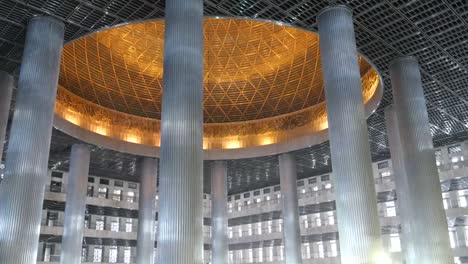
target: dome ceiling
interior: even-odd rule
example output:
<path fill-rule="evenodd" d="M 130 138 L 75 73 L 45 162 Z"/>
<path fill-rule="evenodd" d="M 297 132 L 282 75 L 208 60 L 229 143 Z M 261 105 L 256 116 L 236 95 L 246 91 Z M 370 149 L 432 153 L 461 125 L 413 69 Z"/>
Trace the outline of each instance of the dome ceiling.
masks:
<path fill-rule="evenodd" d="M 262 119 L 292 113 L 324 102 L 323 80 L 317 34 L 296 28 L 262 21 L 240 19 L 206 18 L 204 25 L 204 115 L 205 123 L 235 122 Z M 100 31 L 75 40 L 65 45 L 63 54 L 59 85 L 76 95 L 104 107 L 137 116 L 155 119 L 161 119 L 161 107 L 164 45 L 164 24 L 162 20 L 151 21 L 126 25 Z M 365 75 L 368 71 L 374 71 L 367 61 L 360 57 L 361 74 Z"/>

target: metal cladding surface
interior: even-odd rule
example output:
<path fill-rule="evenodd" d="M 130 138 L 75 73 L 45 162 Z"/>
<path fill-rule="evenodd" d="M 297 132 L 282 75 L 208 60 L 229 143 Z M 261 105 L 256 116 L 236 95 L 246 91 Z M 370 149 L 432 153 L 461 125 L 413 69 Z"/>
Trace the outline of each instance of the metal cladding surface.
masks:
<path fill-rule="evenodd" d="M 214 161 L 211 166 L 211 197 L 212 203 L 211 216 L 212 236 L 211 240 L 212 260 L 211 264 L 223 264 L 228 263 L 227 254 L 228 256 L 228 242 L 227 229 L 228 225 L 227 208 L 227 161 Z"/>
<path fill-rule="evenodd" d="M 301 242 L 299 220 L 298 198 L 297 191 L 297 170 L 295 157 L 291 154 L 281 154 L 279 157 L 280 183 L 282 202 L 283 228 L 284 249 L 285 263 L 292 264 L 302 264 L 301 246 Z"/>
<path fill-rule="evenodd" d="M 4 145 L 7 126 L 8 122 L 10 107 L 12 96 L 14 82 L 12 76 L 6 72 L 0 71 L 0 90 L 1 94 L 0 99 L 0 162 L 2 159 Z"/>
<path fill-rule="evenodd" d="M 407 218 L 412 213 L 408 205 L 411 195 L 408 190 L 408 176 L 406 172 L 404 162 L 402 158 L 403 155 L 400 134 L 398 130 L 397 116 L 393 105 L 389 105 L 385 110 L 386 125 L 389 147 L 390 147 L 392 164 L 395 180 L 395 189 L 397 197 L 398 211 L 400 218 L 401 229 L 402 231 L 400 235 L 400 242 L 402 250 L 402 255 L 404 256 L 409 247 L 415 246 L 408 242 L 410 226 L 408 225 L 409 221 L 401 221 Z"/>
<path fill-rule="evenodd" d="M 86 198 L 88 181 L 88 177 L 90 161 L 90 151 L 88 146 L 81 144 L 76 144 L 72 146 L 70 161 L 70 167 L 66 192 L 66 202 L 65 209 L 64 228 L 62 240 L 60 260 L 60 264 L 81 264 L 81 252 L 84 230 L 84 224 L 86 205 Z"/>
<path fill-rule="evenodd" d="M 317 17 L 319 30 L 321 54 L 325 86 L 325 94 L 327 107 L 332 166 L 335 177 L 336 200 L 341 259 L 345 264 L 377 263 L 376 259 L 382 252 L 382 245 L 371 161 L 370 148 L 363 99 L 361 92 L 360 76 L 353 24 L 352 13 L 348 8 L 340 6 L 325 8 Z"/>
<path fill-rule="evenodd" d="M 0 264 L 27 264 L 36 263 L 44 192 L 47 177 L 48 161 L 54 109 L 57 88 L 60 60 L 63 44 L 64 24 L 48 17 L 35 17 L 30 22 L 27 29 L 24 53 L 19 78 L 14 112 L 5 166 L 4 180 L 0 186 L 0 247 Z"/>
<path fill-rule="evenodd" d="M 154 256 L 155 234 L 154 229 L 156 208 L 155 207 L 155 202 L 157 179 L 157 170 L 158 162 L 156 158 L 142 157 L 137 161 L 137 171 L 140 175 L 140 185 L 139 204 L 138 225 L 137 248 L 137 264 L 154 264 Z"/>
<path fill-rule="evenodd" d="M 413 264 L 452 263 L 453 259 L 447 232 L 447 222 L 443 205 L 440 185 L 430 130 L 429 121 L 418 62 L 415 58 L 409 57 L 395 59 L 390 65 L 390 74 L 393 91 L 393 96 L 401 147 L 401 159 L 407 176 L 404 188 L 407 198 L 403 197 L 405 204 L 402 212 L 408 215 L 401 214 L 402 227 L 407 229 L 402 230 L 405 235 L 407 246 L 405 256 L 407 263 Z"/>
<path fill-rule="evenodd" d="M 203 246 L 202 228 L 203 224 L 202 206 L 203 190 L 203 60 L 203 0 L 173 0 L 166 2 L 165 15 L 166 28 L 165 33 L 163 88 L 161 130 L 161 145 L 159 199 L 158 258 L 158 263 L 171 264 L 202 264 Z"/>

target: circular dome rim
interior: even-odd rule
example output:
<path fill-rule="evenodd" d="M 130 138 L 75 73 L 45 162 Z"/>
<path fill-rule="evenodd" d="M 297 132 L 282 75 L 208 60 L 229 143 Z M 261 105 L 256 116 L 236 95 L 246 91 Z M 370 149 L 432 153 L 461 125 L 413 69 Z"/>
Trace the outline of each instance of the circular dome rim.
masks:
<path fill-rule="evenodd" d="M 229 149 L 224 148 L 218 149 L 204 149 L 204 160 L 241 159 L 280 154 L 301 149 L 322 143 L 328 140 L 328 128 L 319 131 L 283 142 L 266 145 L 253 146 Z M 54 127 L 63 132 L 86 142 L 110 149 L 131 154 L 152 157 L 159 157 L 159 153 L 160 147 L 130 142 L 125 140 L 108 137 L 86 129 L 79 126 L 65 119 L 54 112 Z M 378 84 L 374 92 L 368 101 L 364 104 L 365 108 L 366 119 L 376 111 L 381 102 L 383 94 L 383 78 L 374 63 L 358 51 L 358 55 L 364 58 L 378 76 Z M 248 20 L 259 22 L 264 22 L 293 28 L 308 32 L 314 33 L 318 35 L 318 32 L 308 29 L 286 23 L 268 19 L 259 19 L 250 17 L 212 16 L 205 16 L 205 18 Z M 99 32 L 122 26 L 147 22 L 163 20 L 165 18 L 154 18 L 156 19 L 138 20 L 122 23 L 109 27 L 104 27 L 90 32 L 75 39 L 66 42 L 66 44 Z M 258 121 L 263 119 L 256 119 L 247 121 L 229 122 L 231 123 L 245 123 Z M 230 124 L 228 123 L 204 123 L 207 124 Z M 263 118 L 266 119 L 274 118 L 279 116 Z M 286 116 L 294 112 L 282 115 Z M 307 108 L 296 111 L 299 112 Z M 316 106 L 314 105 L 308 108 Z"/>

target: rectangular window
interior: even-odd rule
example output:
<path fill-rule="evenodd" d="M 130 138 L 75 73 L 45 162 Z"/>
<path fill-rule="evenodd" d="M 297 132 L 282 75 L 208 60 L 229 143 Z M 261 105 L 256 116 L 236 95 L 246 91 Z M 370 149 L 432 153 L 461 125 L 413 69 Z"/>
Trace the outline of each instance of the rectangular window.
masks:
<path fill-rule="evenodd" d="M 454 163 L 461 161 L 465 160 L 464 159 L 464 157 L 462 156 L 455 156 L 451 158 L 451 162 Z M 458 164 L 457 166 L 454 166 L 454 169 L 458 169 L 459 168 Z"/>
<path fill-rule="evenodd" d="M 311 258 L 311 254 L 310 245 L 308 242 L 303 244 L 304 250 L 303 252 L 305 252 L 304 258 L 306 259 L 310 259 Z"/>
<path fill-rule="evenodd" d="M 275 192 L 280 191 L 280 186 L 275 186 L 273 191 Z"/>
<path fill-rule="evenodd" d="M 442 158 L 442 152 L 439 148 L 438 150 L 435 150 L 436 164 L 438 166 L 440 166 Z"/>
<path fill-rule="evenodd" d="M 123 187 L 124 183 L 123 185 L 123 181 L 115 181 L 114 184 L 114 186 L 121 187 Z"/>
<path fill-rule="evenodd" d="M 239 200 L 241 197 L 241 195 L 235 195 L 235 200 Z"/>
<path fill-rule="evenodd" d="M 94 193 L 94 186 L 88 186 L 87 189 L 87 196 L 89 197 L 93 197 Z"/>
<path fill-rule="evenodd" d="M 468 246 L 468 226 L 465 226 L 465 233 L 464 231 L 465 235 L 465 245 Z"/>
<path fill-rule="evenodd" d="M 119 222 L 115 221 L 114 220 L 111 224 L 111 231 L 114 232 L 119 232 Z"/>
<path fill-rule="evenodd" d="M 111 247 L 109 253 L 109 263 L 116 263 L 117 261 L 117 247 Z"/>
<path fill-rule="evenodd" d="M 248 248 L 248 262 L 251 263 L 253 262 L 253 251 L 251 247 L 249 250 Z"/>
<path fill-rule="evenodd" d="M 379 173 L 380 177 L 382 178 L 387 177 L 391 175 L 390 171 L 383 171 Z"/>
<path fill-rule="evenodd" d="M 331 252 L 331 257 L 336 257 L 338 254 L 337 249 L 337 245 L 336 240 L 331 240 L 330 243 L 330 247 L 331 251 L 330 254 Z"/>
<path fill-rule="evenodd" d="M 97 220 L 96 223 L 96 230 L 104 230 L 104 221 L 102 220 Z"/>
<path fill-rule="evenodd" d="M 456 145 L 448 147 L 448 153 L 450 154 L 454 154 L 460 152 L 461 152 L 461 145 Z"/>
<path fill-rule="evenodd" d="M 99 187 L 98 190 L 98 198 L 102 198 L 107 199 L 108 197 L 108 189 L 104 187 Z"/>
<path fill-rule="evenodd" d="M 324 249 L 323 242 L 318 242 L 317 245 L 318 243 L 318 248 L 319 258 L 324 258 L 325 254 L 324 253 Z"/>
<path fill-rule="evenodd" d="M 383 162 L 379 162 L 377 165 L 378 169 L 381 169 L 388 168 L 388 165 L 389 167 L 388 161 L 381 161 Z"/>
<path fill-rule="evenodd" d="M 392 201 L 384 203 L 386 204 L 386 216 L 388 217 L 392 217 L 396 216 L 396 212 L 395 203 L 394 201 Z"/>
<path fill-rule="evenodd" d="M 113 192 L 113 200 L 118 201 L 120 201 L 121 200 L 122 190 L 118 189 L 115 189 Z"/>
<path fill-rule="evenodd" d="M 271 192 L 271 189 L 270 188 L 266 188 L 264 189 L 263 190 L 263 194 L 267 194 Z"/>
<path fill-rule="evenodd" d="M 88 183 L 94 183 L 95 181 L 96 180 L 92 177 L 88 177 Z"/>
<path fill-rule="evenodd" d="M 84 222 L 84 226 L 85 228 L 89 228 L 89 222 L 90 216 L 86 214 L 85 217 Z"/>
<path fill-rule="evenodd" d="M 124 250 L 124 263 L 130 263 L 131 259 L 131 249 L 128 247 L 127 246 Z"/>
<path fill-rule="evenodd" d="M 315 225 L 316 227 L 320 227 L 322 225 L 321 220 L 320 214 L 318 213 L 313 215 L 315 218 Z"/>
<path fill-rule="evenodd" d="M 297 182 L 297 186 L 304 186 L 304 182 L 305 181 L 301 180 Z"/>
<path fill-rule="evenodd" d="M 88 249 L 87 246 L 83 246 L 82 249 L 81 256 L 81 260 L 82 262 L 86 262 L 88 253 Z"/>
<path fill-rule="evenodd" d="M 308 179 L 308 183 L 310 184 L 314 184 L 317 183 L 317 178 L 315 177 Z"/>
<path fill-rule="evenodd" d="M 61 172 L 56 171 L 52 171 L 51 176 L 51 177 L 56 178 L 63 178 L 63 173 Z"/>
<path fill-rule="evenodd" d="M 50 187 L 50 191 L 53 192 L 60 193 L 62 190 L 62 182 L 57 181 L 53 180 L 52 179 Z"/>
<path fill-rule="evenodd" d="M 133 203 L 135 199 L 135 193 L 133 191 L 129 191 L 128 193 L 127 191 L 127 202 Z"/>
<path fill-rule="evenodd" d="M 44 250 L 44 261 L 46 262 L 50 262 L 51 252 L 52 250 L 50 245 L 46 245 L 46 246 Z"/>
<path fill-rule="evenodd" d="M 125 232 L 132 232 L 132 219 L 128 218 L 126 221 L 125 230 Z"/>
<path fill-rule="evenodd" d="M 329 225 L 333 225 L 335 224 L 334 213 L 332 212 L 328 212 L 328 223 Z"/>
<path fill-rule="evenodd" d="M 127 186 L 128 184 L 128 188 L 133 189 L 137 189 L 137 184 L 135 183 L 128 183 Z"/>
<path fill-rule="evenodd" d="M 254 191 L 253 195 L 256 196 L 260 195 L 260 190 L 256 190 L 258 191 Z"/>
<path fill-rule="evenodd" d="M 109 185 L 109 180 L 105 179 L 100 179 L 100 182 L 99 183 L 103 185 Z"/>
<path fill-rule="evenodd" d="M 245 198 L 249 198 L 250 197 L 250 193 L 244 193 L 243 197 Z"/>
<path fill-rule="evenodd" d="M 456 246 L 456 234 L 454 229 L 449 229 L 449 236 L 450 244 L 451 248 L 455 248 Z"/>
<path fill-rule="evenodd" d="M 98 263 L 102 262 L 102 248 L 98 247 L 100 248 L 94 248 L 93 253 L 93 262 Z"/>
<path fill-rule="evenodd" d="M 451 207 L 450 198 L 449 193 L 442 193 L 443 203 L 444 209 L 447 209 Z"/>
<path fill-rule="evenodd" d="M 390 252 L 401 252 L 401 246 L 399 234 L 390 234 Z"/>
<path fill-rule="evenodd" d="M 284 246 L 280 246 L 280 260 L 283 261 L 284 259 Z"/>
<path fill-rule="evenodd" d="M 330 179 L 330 175 L 323 175 L 322 177 L 321 175 L 321 180 L 322 182 L 327 181 L 331 180 Z"/>
<path fill-rule="evenodd" d="M 465 208 L 466 206 L 467 208 L 467 200 L 465 192 L 465 190 L 462 190 L 458 191 L 458 199 L 459 207 Z"/>

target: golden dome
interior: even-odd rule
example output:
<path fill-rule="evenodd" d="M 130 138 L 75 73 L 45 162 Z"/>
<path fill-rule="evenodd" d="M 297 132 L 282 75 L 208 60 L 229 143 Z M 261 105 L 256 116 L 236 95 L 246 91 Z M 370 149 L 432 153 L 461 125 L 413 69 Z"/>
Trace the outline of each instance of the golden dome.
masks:
<path fill-rule="evenodd" d="M 327 129 L 322 68 L 320 61 L 319 39 L 316 33 L 275 23 L 263 21 L 229 18 L 204 18 L 204 93 L 205 149 L 239 148 L 284 142 L 292 137 Z M 89 34 L 66 44 L 63 51 L 56 111 L 59 116 L 85 129 L 121 140 L 151 145 L 159 145 L 159 121 L 161 117 L 162 81 L 164 45 L 164 20 L 156 20 L 123 25 Z M 361 55 L 359 61 L 363 85 L 363 97 L 365 102 L 369 101 L 379 86 L 379 75 Z M 138 135 L 131 138 L 127 134 Z"/>

